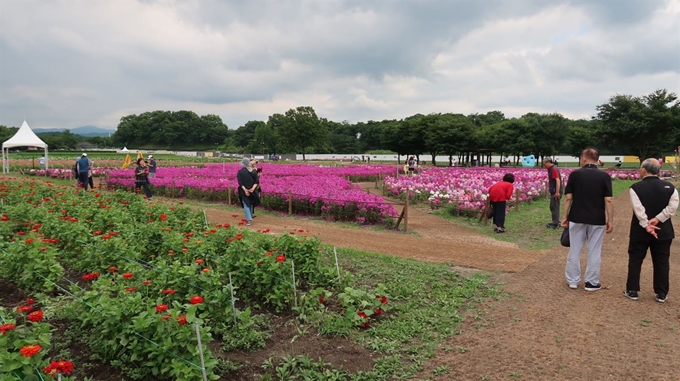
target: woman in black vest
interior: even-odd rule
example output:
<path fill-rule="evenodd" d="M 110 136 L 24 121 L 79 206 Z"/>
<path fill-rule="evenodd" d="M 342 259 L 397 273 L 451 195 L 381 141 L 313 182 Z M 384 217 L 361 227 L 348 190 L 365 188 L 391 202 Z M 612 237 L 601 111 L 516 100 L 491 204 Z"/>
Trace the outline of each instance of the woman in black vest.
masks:
<path fill-rule="evenodd" d="M 238 192 L 240 201 L 243 206 L 247 226 L 251 225 L 255 206 L 260 205 L 259 195 L 257 191 L 259 179 L 256 171 L 252 171 L 252 167 L 249 159 L 244 157 L 241 163 L 242 168 L 237 172 L 237 179 L 239 187 Z"/>

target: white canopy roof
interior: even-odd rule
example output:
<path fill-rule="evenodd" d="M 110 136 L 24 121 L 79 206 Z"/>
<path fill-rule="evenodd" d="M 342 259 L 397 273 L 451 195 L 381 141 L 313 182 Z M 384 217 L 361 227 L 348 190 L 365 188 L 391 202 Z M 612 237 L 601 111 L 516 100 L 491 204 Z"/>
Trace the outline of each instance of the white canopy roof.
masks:
<path fill-rule="evenodd" d="M 2 148 L 25 147 L 37 147 L 46 148 L 47 144 L 43 141 L 33 132 L 29 126 L 25 120 L 14 136 L 2 144 Z"/>
<path fill-rule="evenodd" d="M 37 136 L 30 128 L 25 120 L 14 136 L 2 144 L 2 165 L 3 173 L 9 173 L 10 166 L 9 165 L 9 149 L 15 147 L 40 147 L 44 149 L 44 155 L 45 159 L 44 164 L 44 169 L 48 169 L 48 145 Z M 46 176 L 47 172 L 45 172 Z"/>

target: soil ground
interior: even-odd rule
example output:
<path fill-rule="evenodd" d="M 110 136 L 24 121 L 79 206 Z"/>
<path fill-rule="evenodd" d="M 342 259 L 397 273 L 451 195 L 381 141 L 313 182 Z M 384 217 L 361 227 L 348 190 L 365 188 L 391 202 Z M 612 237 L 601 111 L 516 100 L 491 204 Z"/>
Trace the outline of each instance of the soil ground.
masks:
<path fill-rule="evenodd" d="M 577 290 L 569 289 L 564 278 L 564 268 L 568 249 L 560 246 L 547 251 L 522 250 L 511 243 L 497 241 L 490 237 L 475 233 L 417 208 L 410 208 L 408 226 L 417 234 L 412 234 L 347 227 L 304 219 L 267 215 L 254 218 L 252 230 L 270 229 L 271 233 L 304 230 L 304 235 L 320 237 L 323 243 L 373 252 L 428 261 L 453 263 L 455 271 L 473 272 L 477 269 L 493 272 L 506 283 L 500 288 L 508 293 L 499 301 L 490 301 L 479 310 L 471 312 L 459 335 L 453 337 L 443 344 L 437 356 L 427 362 L 418 379 L 430 379 L 436 372 L 438 380 L 656 380 L 661 381 L 680 380 L 680 367 L 676 356 L 680 351 L 680 304 L 672 289 L 666 304 L 655 302 L 652 287 L 652 269 L 650 257 L 643 265 L 640 300 L 632 301 L 622 296 L 627 276 L 627 240 L 631 214 L 628 193 L 616 197 L 614 232 L 606 236 L 602 256 L 602 291 L 586 292 L 582 283 Z M 242 215 L 216 208 L 206 210 L 211 222 L 238 222 Z M 680 251 L 674 242 L 671 257 L 671 283 L 680 278 Z M 585 254 L 581 264 L 585 272 Z"/>

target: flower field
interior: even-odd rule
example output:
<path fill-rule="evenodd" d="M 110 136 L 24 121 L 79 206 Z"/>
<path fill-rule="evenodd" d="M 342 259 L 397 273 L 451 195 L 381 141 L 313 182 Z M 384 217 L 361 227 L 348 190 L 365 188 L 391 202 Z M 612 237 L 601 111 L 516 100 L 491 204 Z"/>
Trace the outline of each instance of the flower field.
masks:
<path fill-rule="evenodd" d="M 512 172 L 515 176 L 514 188 L 519 192 L 520 202 L 532 201 L 547 194 L 547 170 L 534 168 L 497 168 L 477 167 L 475 168 L 432 168 L 424 170 L 412 177 L 402 176 L 398 178 L 386 177 L 385 183 L 387 190 L 391 195 L 402 198 L 406 197 L 408 191 L 409 199 L 417 202 L 427 202 L 434 207 L 447 206 L 452 206 L 462 211 L 467 211 L 475 213 L 482 209 L 488 196 L 488 189 L 495 183 L 501 180 L 504 174 Z M 637 170 L 609 170 L 608 172 L 613 180 L 638 180 L 639 176 Z M 567 180 L 568 176 L 574 169 L 560 169 L 562 177 Z M 667 178 L 673 174 L 668 171 L 663 171 L 660 177 Z"/>
<path fill-rule="evenodd" d="M 229 342 L 228 350 L 264 346 L 265 333 L 259 332 L 251 310 L 260 308 L 279 313 L 295 311 L 303 320 L 318 314 L 330 316 L 334 324 L 352 329 L 366 329 L 379 322 L 390 310 L 387 292 L 379 283 L 369 290 L 351 287 L 351 275 L 337 268 L 331 255 L 323 251 L 318 240 L 301 237 L 298 230 L 279 236 L 239 230 L 228 223 L 210 226 L 201 213 L 175 203 L 149 204 L 141 197 L 128 192 L 99 190 L 92 192 L 74 192 L 73 188 L 38 182 L 22 182 L 3 180 L 0 184 L 2 211 L 0 221 L 0 280 L 12 283 L 31 296 L 24 305 L 9 309 L 0 306 L 0 378 L 30 380 L 70 373 L 78 364 L 66 359 L 50 358 L 51 333 L 50 322 L 64 319 L 88 340 L 91 351 L 104 361 L 134 370 L 134 379 L 176 380 L 201 380 L 204 369 L 209 379 L 217 380 L 224 371 L 214 353 L 214 342 Z"/>
<path fill-rule="evenodd" d="M 351 181 L 374 181 L 394 171 L 394 166 L 356 166 L 330 167 L 307 165 L 291 165 L 263 164 L 260 179 L 263 207 L 270 210 L 288 211 L 290 196 L 293 203 L 293 210 L 298 214 L 318 216 L 335 221 L 353 221 L 369 224 L 384 223 L 388 217 L 396 217 L 397 211 L 381 197 L 367 194 L 351 183 Z M 154 194 L 163 196 L 226 202 L 230 196 L 236 204 L 238 184 L 235 176 L 240 166 L 236 164 L 212 164 L 202 168 L 188 167 L 171 167 L 159 169 L 156 178 L 151 180 Z M 130 170 L 119 170 L 108 173 L 107 185 L 120 189 L 131 190 L 134 186 L 134 179 Z"/>

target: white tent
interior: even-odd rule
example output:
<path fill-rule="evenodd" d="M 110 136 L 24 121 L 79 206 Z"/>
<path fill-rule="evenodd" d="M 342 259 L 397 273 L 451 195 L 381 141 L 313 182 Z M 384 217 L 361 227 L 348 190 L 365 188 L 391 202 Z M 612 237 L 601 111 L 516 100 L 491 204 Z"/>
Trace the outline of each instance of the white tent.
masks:
<path fill-rule="evenodd" d="M 17 147 L 39 147 L 44 148 L 45 164 L 45 169 L 48 169 L 48 145 L 37 136 L 30 128 L 25 120 L 14 136 L 2 144 L 2 153 L 3 173 L 9 173 L 9 149 Z"/>

